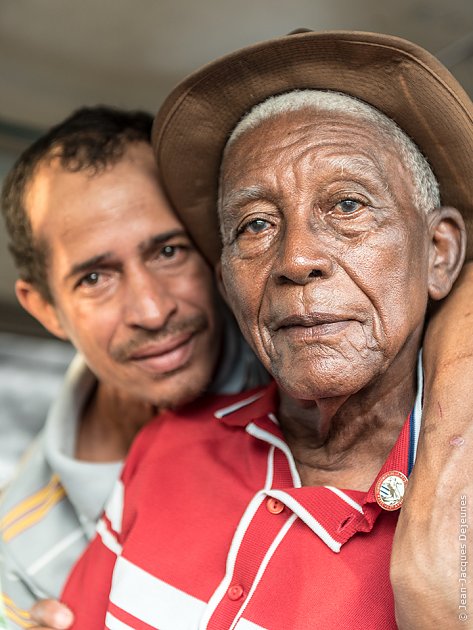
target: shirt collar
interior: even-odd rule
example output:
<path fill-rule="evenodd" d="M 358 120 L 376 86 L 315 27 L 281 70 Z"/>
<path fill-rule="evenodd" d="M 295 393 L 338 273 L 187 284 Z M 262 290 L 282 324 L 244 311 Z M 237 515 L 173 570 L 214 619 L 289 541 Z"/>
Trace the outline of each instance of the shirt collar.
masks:
<path fill-rule="evenodd" d="M 272 416 L 277 408 L 279 399 L 277 384 L 273 380 L 267 387 L 250 392 L 243 398 L 237 402 L 226 406 L 221 407 L 214 412 L 214 416 L 227 426 L 244 428 L 251 423 L 256 421 L 266 424 L 268 417 Z"/>

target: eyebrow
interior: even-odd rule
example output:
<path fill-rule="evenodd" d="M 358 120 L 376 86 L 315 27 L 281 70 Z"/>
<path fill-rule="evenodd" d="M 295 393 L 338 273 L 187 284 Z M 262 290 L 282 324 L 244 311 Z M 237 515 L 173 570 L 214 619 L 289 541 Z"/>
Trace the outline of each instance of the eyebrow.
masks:
<path fill-rule="evenodd" d="M 221 212 L 230 212 L 235 209 L 238 209 L 247 202 L 260 199 L 266 195 L 265 189 L 261 186 L 257 185 L 251 185 L 253 186 L 244 187 L 230 192 L 222 197 Z"/>
<path fill-rule="evenodd" d="M 106 264 L 110 263 L 114 256 L 113 252 L 109 251 L 92 257 L 88 259 L 73 265 L 66 276 L 66 280 Z M 187 233 L 182 229 L 174 229 L 151 237 L 138 245 L 139 252 L 145 256 L 164 243 L 177 236 L 184 236 L 188 238 Z"/>
<path fill-rule="evenodd" d="M 221 198 L 218 210 L 219 221 L 222 225 L 237 217 L 238 210 L 250 201 L 255 201 L 266 196 L 265 189 L 261 186 L 255 185 L 253 186 L 248 186 L 234 190 L 223 196 Z"/>
<path fill-rule="evenodd" d="M 153 252 L 156 248 L 165 243 L 173 238 L 178 237 L 184 237 L 189 239 L 187 232 L 183 229 L 176 229 L 157 235 L 153 236 L 139 244 L 139 250 L 141 254 L 145 256 L 148 254 Z"/>
<path fill-rule="evenodd" d="M 79 263 L 73 265 L 67 274 L 65 278 L 67 280 L 79 274 L 84 273 L 92 269 L 102 265 L 114 255 L 110 252 L 105 252 L 105 253 L 92 257 L 86 260 Z"/>

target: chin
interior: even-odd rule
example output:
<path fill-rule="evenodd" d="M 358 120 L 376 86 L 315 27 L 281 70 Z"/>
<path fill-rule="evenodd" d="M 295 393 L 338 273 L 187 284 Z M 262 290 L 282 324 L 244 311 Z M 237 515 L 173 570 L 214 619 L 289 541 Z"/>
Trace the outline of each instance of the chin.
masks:
<path fill-rule="evenodd" d="M 199 374 L 190 374 L 187 369 L 186 371 L 170 376 L 168 382 L 162 381 L 155 383 L 146 397 L 148 400 L 161 409 L 173 409 L 181 406 L 193 401 L 203 394 L 207 388 L 211 379 L 210 373 L 207 378 L 203 378 L 202 372 Z"/>
<path fill-rule="evenodd" d="M 316 368 L 312 365 L 304 367 L 295 368 L 291 366 L 273 369 L 272 373 L 279 386 L 292 398 L 296 400 L 314 400 L 335 397 L 345 397 L 355 394 L 368 384 L 373 375 L 362 372 L 359 365 L 348 364 L 331 366 L 325 365 Z"/>

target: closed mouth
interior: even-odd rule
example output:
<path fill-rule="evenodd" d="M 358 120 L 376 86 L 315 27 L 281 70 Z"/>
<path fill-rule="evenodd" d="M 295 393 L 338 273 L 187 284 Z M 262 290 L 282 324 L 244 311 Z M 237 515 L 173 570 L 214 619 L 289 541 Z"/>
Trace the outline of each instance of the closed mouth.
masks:
<path fill-rule="evenodd" d="M 188 343 L 196 333 L 194 332 L 185 332 L 162 341 L 148 344 L 135 351 L 127 358 L 132 361 L 138 361 L 148 359 L 154 357 L 159 357 L 167 354 Z"/>
<path fill-rule="evenodd" d="M 317 312 L 301 314 L 294 314 L 277 321 L 275 325 L 271 326 L 272 330 L 276 331 L 281 329 L 298 327 L 309 328 L 335 324 L 351 321 L 353 319 L 342 316 L 332 314 Z"/>

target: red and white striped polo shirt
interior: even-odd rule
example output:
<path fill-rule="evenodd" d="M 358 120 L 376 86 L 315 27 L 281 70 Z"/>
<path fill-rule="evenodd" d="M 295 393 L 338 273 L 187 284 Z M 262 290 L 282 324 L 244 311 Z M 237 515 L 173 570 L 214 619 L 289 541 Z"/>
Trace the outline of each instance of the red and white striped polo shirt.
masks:
<path fill-rule="evenodd" d="M 131 451 L 120 482 L 99 525 L 98 535 L 71 575 L 63 596 L 76 615 L 75 629 L 86 630 L 102 629 L 217 630 L 295 629 L 378 630 L 395 628 L 393 597 L 389 579 L 389 557 L 398 512 L 381 510 L 375 499 L 375 481 L 368 493 L 331 487 L 302 487 L 293 458 L 284 440 L 274 413 L 277 405 L 277 392 L 274 384 L 255 393 L 228 397 L 206 398 L 182 410 L 156 419 L 140 433 Z M 420 415 L 411 413 L 379 475 L 394 470 L 409 475 L 414 456 Z"/>

